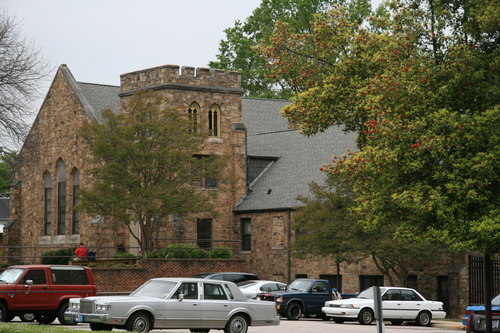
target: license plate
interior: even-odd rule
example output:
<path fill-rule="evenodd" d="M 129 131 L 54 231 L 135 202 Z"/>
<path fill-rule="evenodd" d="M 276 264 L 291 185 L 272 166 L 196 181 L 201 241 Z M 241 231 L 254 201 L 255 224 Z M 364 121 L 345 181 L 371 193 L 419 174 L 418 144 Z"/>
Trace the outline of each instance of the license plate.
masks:
<path fill-rule="evenodd" d="M 84 316 L 79 314 L 75 316 L 75 321 L 78 322 L 83 322 Z"/>

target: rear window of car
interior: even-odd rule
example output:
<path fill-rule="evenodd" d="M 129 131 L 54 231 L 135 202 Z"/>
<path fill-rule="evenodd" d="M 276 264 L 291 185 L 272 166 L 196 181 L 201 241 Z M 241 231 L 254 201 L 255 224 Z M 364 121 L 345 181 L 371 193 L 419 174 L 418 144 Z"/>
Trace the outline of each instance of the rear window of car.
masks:
<path fill-rule="evenodd" d="M 56 268 L 51 268 L 52 274 L 53 283 L 56 285 L 88 285 L 89 283 L 87 273 L 84 268 L 78 269 Z"/>

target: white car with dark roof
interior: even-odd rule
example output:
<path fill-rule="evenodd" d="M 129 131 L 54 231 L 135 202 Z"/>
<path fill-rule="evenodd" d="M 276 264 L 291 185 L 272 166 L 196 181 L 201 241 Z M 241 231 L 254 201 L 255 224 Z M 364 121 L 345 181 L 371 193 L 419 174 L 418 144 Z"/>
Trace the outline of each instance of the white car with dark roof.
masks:
<path fill-rule="evenodd" d="M 432 319 L 441 319 L 445 318 L 446 314 L 443 308 L 443 303 L 439 301 L 431 301 L 427 300 L 414 289 L 398 287 L 380 287 L 380 291 L 382 300 L 383 316 L 383 321 L 389 321 L 395 325 L 399 325 L 406 321 L 414 321 L 421 326 L 429 326 Z M 342 323 L 346 321 L 359 321 L 360 324 L 370 325 L 375 318 L 374 303 L 374 289 L 372 287 L 363 291 L 355 298 L 327 301 L 322 309 L 327 316 L 332 318 L 337 323 Z"/>

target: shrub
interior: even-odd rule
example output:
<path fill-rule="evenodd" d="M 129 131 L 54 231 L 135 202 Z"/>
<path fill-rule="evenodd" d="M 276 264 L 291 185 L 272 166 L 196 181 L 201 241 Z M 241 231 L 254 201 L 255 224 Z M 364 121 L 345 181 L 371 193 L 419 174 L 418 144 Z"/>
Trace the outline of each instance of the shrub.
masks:
<path fill-rule="evenodd" d="M 194 249 L 199 249 L 198 246 L 189 244 L 177 243 L 173 243 L 175 244 L 171 244 L 166 247 L 166 257 L 169 258 L 192 258 L 192 254 Z"/>
<path fill-rule="evenodd" d="M 211 258 L 214 259 L 231 259 L 232 257 L 232 252 L 230 249 L 220 246 L 222 247 L 215 247 L 211 252 Z"/>
<path fill-rule="evenodd" d="M 42 253 L 41 258 L 41 264 L 61 264 L 65 265 L 69 263 L 68 262 L 72 257 L 75 249 L 68 248 L 66 249 L 62 249 L 49 251 Z"/>
<path fill-rule="evenodd" d="M 117 252 L 114 256 L 118 258 L 136 258 L 136 256 L 135 255 L 131 253 L 127 253 Z"/>

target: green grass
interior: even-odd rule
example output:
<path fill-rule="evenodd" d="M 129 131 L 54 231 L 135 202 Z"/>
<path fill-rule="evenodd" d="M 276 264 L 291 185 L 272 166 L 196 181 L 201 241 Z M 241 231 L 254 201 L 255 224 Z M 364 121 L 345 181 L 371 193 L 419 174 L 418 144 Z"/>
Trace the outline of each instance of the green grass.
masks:
<path fill-rule="evenodd" d="M 64 327 L 49 325 L 26 324 L 20 323 L 0 323 L 0 333 L 54 333 L 77 332 L 83 332 L 80 330 L 69 329 Z"/>

